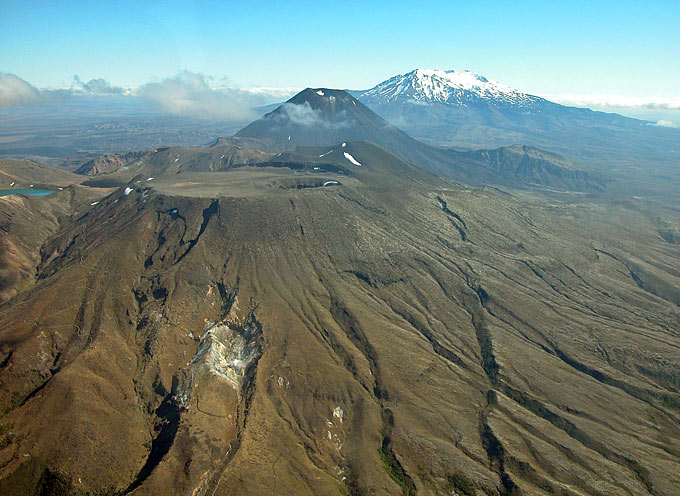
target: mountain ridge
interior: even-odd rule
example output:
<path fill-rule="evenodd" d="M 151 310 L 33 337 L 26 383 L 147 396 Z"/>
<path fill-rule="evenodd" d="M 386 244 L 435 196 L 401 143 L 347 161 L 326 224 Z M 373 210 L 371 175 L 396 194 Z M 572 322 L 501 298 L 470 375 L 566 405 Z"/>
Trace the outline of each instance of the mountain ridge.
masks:
<path fill-rule="evenodd" d="M 655 126 L 650 122 L 584 108 L 567 106 L 517 91 L 473 73 L 449 73 L 445 71 L 415 71 L 390 78 L 367 90 L 351 91 L 353 95 L 386 120 L 419 140 L 436 147 L 452 147 L 465 150 L 498 148 L 521 143 L 559 154 L 589 170 L 606 175 L 615 175 L 620 179 L 611 187 L 620 193 L 639 196 L 651 194 L 677 198 L 680 175 L 677 165 L 680 161 L 680 130 Z M 460 74 L 466 75 L 473 83 L 457 85 L 447 79 Z M 496 90 L 484 93 L 478 90 L 488 84 Z M 447 100 L 446 94 L 456 97 Z M 513 95 L 519 95 L 513 104 Z"/>
<path fill-rule="evenodd" d="M 269 151 L 280 151 L 298 146 L 311 146 L 330 145 L 345 141 L 370 141 L 423 169 L 476 186 L 487 184 L 499 184 L 514 187 L 531 187 L 535 185 L 590 191 L 600 191 L 604 189 L 604 183 L 597 175 L 584 171 L 575 172 L 577 168 L 574 163 L 566 170 L 561 169 L 564 159 L 554 160 L 555 155 L 545 154 L 534 163 L 534 170 L 544 162 L 545 168 L 540 174 L 528 174 L 514 167 L 505 168 L 498 160 L 492 164 L 488 159 L 488 154 L 463 154 L 455 150 L 433 147 L 419 141 L 383 119 L 369 108 L 345 91 L 322 88 L 306 88 L 273 111 L 250 124 L 235 134 L 236 138 L 258 139 L 267 145 Z M 552 178 L 556 170 L 560 178 Z"/>

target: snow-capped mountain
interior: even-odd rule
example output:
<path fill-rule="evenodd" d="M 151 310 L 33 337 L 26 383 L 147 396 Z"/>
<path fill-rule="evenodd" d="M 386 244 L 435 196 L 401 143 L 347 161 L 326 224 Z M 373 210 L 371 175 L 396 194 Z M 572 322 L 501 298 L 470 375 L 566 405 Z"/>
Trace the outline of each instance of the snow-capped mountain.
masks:
<path fill-rule="evenodd" d="M 680 153 L 677 147 L 678 130 L 662 128 L 651 123 L 614 114 L 592 111 L 588 109 L 561 105 L 537 96 L 527 94 L 470 71 L 459 72 L 453 71 L 417 69 L 406 74 L 394 76 L 369 89 L 350 93 L 384 119 L 414 137 L 431 145 L 471 149 L 504 147 L 521 143 L 557 153 L 584 165 L 606 170 L 614 163 L 637 168 L 639 163 L 658 164 L 662 168 L 677 163 Z"/>
<path fill-rule="evenodd" d="M 405 101 L 418 102 L 436 102 L 454 105 L 468 105 L 483 101 L 520 107 L 530 107 L 545 100 L 539 97 L 526 94 L 480 75 L 471 71 L 458 72 L 451 70 L 416 69 L 406 74 L 393 77 L 368 90 L 359 93 L 359 98 L 367 103 L 379 103 Z"/>

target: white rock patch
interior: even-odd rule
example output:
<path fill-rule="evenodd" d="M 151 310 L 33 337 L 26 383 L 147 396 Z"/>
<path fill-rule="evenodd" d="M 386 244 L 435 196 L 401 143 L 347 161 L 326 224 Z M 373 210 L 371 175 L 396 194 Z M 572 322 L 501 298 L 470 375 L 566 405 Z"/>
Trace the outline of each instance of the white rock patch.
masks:
<path fill-rule="evenodd" d="M 227 382 L 235 389 L 239 389 L 243 383 L 249 364 L 257 357 L 259 350 L 248 342 L 239 334 L 223 324 L 218 324 L 209 328 L 202 337 L 197 351 L 190 364 L 194 377 L 203 374 L 212 374 Z"/>
<path fill-rule="evenodd" d="M 338 419 L 341 423 L 343 422 L 345 413 L 343 408 L 341 406 L 337 406 L 334 410 L 333 412 L 333 416 Z"/>

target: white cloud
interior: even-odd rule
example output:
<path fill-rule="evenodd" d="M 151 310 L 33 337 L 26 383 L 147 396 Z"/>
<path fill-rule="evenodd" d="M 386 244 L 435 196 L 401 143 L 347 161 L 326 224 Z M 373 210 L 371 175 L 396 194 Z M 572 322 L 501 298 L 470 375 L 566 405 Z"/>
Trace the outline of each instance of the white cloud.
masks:
<path fill-rule="evenodd" d="M 40 91 L 29 83 L 14 74 L 4 73 L 0 73 L 0 107 L 6 107 L 36 102 L 41 99 Z"/>
<path fill-rule="evenodd" d="M 283 104 L 281 108 L 285 113 L 289 120 L 296 124 L 306 126 L 315 126 L 324 125 L 325 121 L 320 114 L 320 113 L 311 108 L 310 104 L 307 102 L 301 105 L 288 103 Z"/>
<path fill-rule="evenodd" d="M 245 92 L 260 96 L 269 103 L 279 102 L 287 100 L 302 90 L 304 88 L 282 88 L 260 87 L 252 87 L 240 90 Z"/>
<path fill-rule="evenodd" d="M 324 118 L 319 110 L 313 109 L 307 101 L 302 104 L 285 103 L 280 107 L 285 114 L 277 114 L 277 118 L 284 120 L 286 116 L 294 124 L 310 127 L 341 128 L 348 127 L 350 124 L 343 113 L 336 115 L 336 122 L 329 122 L 328 119 Z"/>
<path fill-rule="evenodd" d="M 58 89 L 38 89 L 23 79 L 11 73 L 0 73 L 0 107 L 6 107 L 23 105 L 37 103 L 50 102 L 68 97 L 72 94 L 70 90 Z"/>
<path fill-rule="evenodd" d="M 549 100 L 566 105 L 582 107 L 632 108 L 643 109 L 668 110 L 680 110 L 680 97 L 635 97 L 607 94 L 592 94 L 588 95 L 568 94 L 553 94 L 551 95 L 541 95 Z"/>
<path fill-rule="evenodd" d="M 256 118 L 257 114 L 252 108 L 286 100 L 299 91 L 299 88 L 273 88 L 269 87 L 237 88 L 223 85 L 231 84 L 227 78 L 204 77 L 200 74 L 182 71 L 177 76 L 153 83 L 149 83 L 137 88 L 116 86 L 112 85 L 103 78 L 93 78 L 86 82 L 76 74 L 69 89 L 53 89 L 37 88 L 14 74 L 0 72 L 0 107 L 5 107 L 47 102 L 69 97 L 90 96 L 113 96 L 118 95 L 144 98 L 163 112 L 207 120 L 234 121 L 239 122 Z M 212 87 L 208 82 L 221 84 L 221 87 Z"/>
<path fill-rule="evenodd" d="M 680 128 L 680 124 L 672 121 L 666 120 L 658 120 L 654 125 L 662 127 L 679 128 Z"/>
<path fill-rule="evenodd" d="M 102 95 L 123 95 L 132 93 L 130 89 L 111 85 L 110 83 L 102 78 L 96 78 L 92 79 L 87 82 L 82 81 L 78 75 L 73 76 L 73 82 L 71 86 L 71 92 L 75 94 Z"/>
<path fill-rule="evenodd" d="M 143 86 L 136 92 L 163 111 L 172 114 L 207 120 L 242 121 L 256 118 L 257 114 L 253 111 L 254 107 L 265 103 L 265 95 L 271 95 L 272 91 L 266 91 L 262 89 L 248 90 L 233 88 L 211 88 L 207 83 L 203 75 L 182 70 L 176 77 L 166 79 L 158 83 L 150 83 Z"/>

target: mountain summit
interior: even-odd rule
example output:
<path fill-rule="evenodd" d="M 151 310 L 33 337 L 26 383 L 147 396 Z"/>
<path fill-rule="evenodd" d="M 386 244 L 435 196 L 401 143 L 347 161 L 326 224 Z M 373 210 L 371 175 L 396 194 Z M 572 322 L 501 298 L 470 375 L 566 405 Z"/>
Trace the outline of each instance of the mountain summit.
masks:
<path fill-rule="evenodd" d="M 416 69 L 406 74 L 395 76 L 360 94 L 359 98 L 367 103 L 398 102 L 403 101 L 436 102 L 453 105 L 470 105 L 481 101 L 493 103 L 497 105 L 509 105 L 525 107 L 530 107 L 545 100 L 541 98 L 523 93 L 495 81 L 490 80 L 472 71 L 457 72 L 453 70 L 446 70 Z"/>
<path fill-rule="evenodd" d="M 259 138 L 272 150 L 278 151 L 297 146 L 310 146 L 329 145 L 347 141 L 371 141 L 396 153 L 401 153 L 403 143 L 413 139 L 391 125 L 345 91 L 322 88 L 307 88 L 299 93 L 277 108 L 238 132 L 235 136 L 241 138 Z"/>

